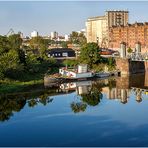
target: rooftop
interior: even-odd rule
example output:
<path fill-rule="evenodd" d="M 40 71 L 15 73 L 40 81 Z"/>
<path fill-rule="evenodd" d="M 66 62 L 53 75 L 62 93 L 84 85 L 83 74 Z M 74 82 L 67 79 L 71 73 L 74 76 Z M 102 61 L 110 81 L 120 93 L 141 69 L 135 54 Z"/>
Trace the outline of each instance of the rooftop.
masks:
<path fill-rule="evenodd" d="M 130 11 L 126 10 L 106 10 L 106 12 L 124 12 L 128 13 Z"/>
<path fill-rule="evenodd" d="M 69 48 L 53 48 L 48 52 L 61 52 L 74 51 L 73 49 Z"/>
<path fill-rule="evenodd" d="M 97 20 L 101 20 L 105 19 L 105 16 L 98 16 L 94 17 L 90 17 L 86 20 L 89 21 Z"/>

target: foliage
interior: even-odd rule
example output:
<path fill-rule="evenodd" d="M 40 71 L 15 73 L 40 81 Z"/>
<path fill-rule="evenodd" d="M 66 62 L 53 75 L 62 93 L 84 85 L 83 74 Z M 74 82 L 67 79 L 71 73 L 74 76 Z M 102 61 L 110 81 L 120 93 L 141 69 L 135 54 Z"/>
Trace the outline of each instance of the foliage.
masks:
<path fill-rule="evenodd" d="M 74 44 L 77 44 L 82 45 L 86 43 L 86 38 L 84 34 L 83 33 L 79 33 L 74 31 L 70 34 L 70 42 Z"/>
<path fill-rule="evenodd" d="M 127 50 L 128 53 L 132 53 L 134 51 L 129 47 Z"/>
<path fill-rule="evenodd" d="M 16 70 L 18 69 L 22 70 L 23 67 L 24 66 L 19 63 L 20 62 L 19 59 L 17 52 L 15 50 L 11 50 L 7 53 L 4 53 L 4 54 L 0 56 L 0 67 L 1 71 L 0 73 L 7 76 L 7 73 L 10 73 L 14 71 L 18 71 Z"/>
<path fill-rule="evenodd" d="M 101 88 L 100 84 L 96 83 L 94 83 L 91 88 L 91 90 L 84 94 L 81 94 L 82 100 L 84 102 L 91 106 L 95 106 L 99 104 L 103 96 L 101 92 Z"/>
<path fill-rule="evenodd" d="M 108 63 L 107 68 L 108 66 L 108 71 L 116 70 L 115 69 L 115 59 L 113 58 L 108 58 Z"/>
<path fill-rule="evenodd" d="M 74 67 L 74 66 L 78 65 L 79 61 L 78 63 L 78 60 L 74 60 L 70 59 L 72 60 L 68 59 L 66 60 L 64 60 L 63 63 L 65 65 L 66 67 L 66 65 L 70 67 Z"/>
<path fill-rule="evenodd" d="M 72 111 L 75 113 L 84 112 L 86 109 L 87 105 L 86 104 L 81 102 L 76 102 L 78 103 L 73 102 L 71 105 Z"/>
<path fill-rule="evenodd" d="M 8 38 L 10 44 L 10 48 L 13 50 L 14 50 L 18 51 L 20 48 L 22 44 L 22 40 L 20 36 L 20 34 L 12 34 L 14 35 L 10 35 Z"/>
<path fill-rule="evenodd" d="M 61 42 L 62 49 L 63 48 L 68 48 L 68 43 L 63 41 L 64 42 Z"/>
<path fill-rule="evenodd" d="M 9 45 L 9 41 L 7 37 L 3 36 L 0 36 L 0 55 L 9 51 L 10 47 Z"/>
<path fill-rule="evenodd" d="M 16 81 L 8 79 L 6 79 L 2 81 L 1 79 L 0 84 L 1 82 L 0 87 L 0 93 L 2 94 L 11 93 L 20 92 L 24 90 L 29 87 L 29 90 L 33 88 L 33 86 L 38 85 L 43 83 L 43 80 L 33 80 L 25 82 Z"/>
<path fill-rule="evenodd" d="M 44 58 L 46 55 L 46 51 L 48 47 L 48 40 L 44 39 L 40 36 L 36 37 L 33 37 L 30 41 L 29 45 L 31 49 L 37 50 L 41 58 Z"/>
<path fill-rule="evenodd" d="M 26 69 L 30 71 L 28 72 L 35 73 L 39 71 L 38 65 L 41 63 L 37 60 L 37 59 L 36 55 L 32 54 L 33 53 L 28 53 L 26 59 L 26 66 L 27 64 Z"/>
<path fill-rule="evenodd" d="M 102 63 L 98 63 L 100 64 L 93 64 L 92 66 L 92 70 L 95 72 L 100 72 L 104 71 L 106 64 Z"/>
<path fill-rule="evenodd" d="M 9 120 L 10 117 L 13 116 L 13 112 L 18 112 L 23 108 L 26 103 L 27 102 L 23 99 L 14 98 L 16 99 L 11 98 L 7 98 L 3 97 L 5 98 L 0 99 L 0 113 L 1 111 L 0 116 L 0 121 L 4 121 L 3 122 L 7 120 Z"/>
<path fill-rule="evenodd" d="M 88 64 L 91 68 L 93 64 L 95 64 L 99 63 L 100 59 L 101 59 L 100 55 L 99 51 L 100 53 L 100 51 L 99 47 L 97 43 L 88 43 L 86 44 L 81 48 L 80 59 L 82 62 Z"/>
<path fill-rule="evenodd" d="M 47 72 L 48 68 L 48 67 L 52 67 L 56 65 L 56 61 L 53 59 L 49 59 L 46 55 L 46 50 L 49 41 L 44 39 L 41 37 L 32 38 L 30 41 L 30 48 L 22 44 L 22 39 L 21 39 L 19 34 L 14 34 L 8 37 L 4 36 L 0 36 L 0 79 L 4 79 L 8 78 L 16 80 L 25 81 L 35 79 L 43 78 L 44 74 Z M 38 48 L 38 53 L 34 53 L 35 48 Z M 57 68 L 53 69 L 56 70 Z"/>
<path fill-rule="evenodd" d="M 27 94 L 15 95 L 8 95 L 0 96 L 0 121 L 4 122 L 5 121 L 9 120 L 12 115 L 13 117 L 14 112 L 19 112 L 27 103 L 29 107 L 33 107 L 39 104 L 47 105 L 49 103 L 53 101 L 53 99 L 48 96 L 50 95 L 46 92 L 42 92 L 42 93 L 32 96 L 32 94 L 26 95 Z"/>

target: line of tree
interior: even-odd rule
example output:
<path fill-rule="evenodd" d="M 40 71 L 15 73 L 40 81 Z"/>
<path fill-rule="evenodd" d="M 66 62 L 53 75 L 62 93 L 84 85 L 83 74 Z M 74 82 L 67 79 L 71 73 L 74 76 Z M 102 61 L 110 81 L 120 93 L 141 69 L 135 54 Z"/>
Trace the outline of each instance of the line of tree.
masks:
<path fill-rule="evenodd" d="M 48 67 L 55 67 L 56 61 L 47 57 L 46 51 L 48 47 L 48 41 L 45 39 L 44 39 L 41 37 L 32 38 L 29 42 L 29 46 L 25 46 L 23 45 L 23 41 L 20 36 L 20 34 L 13 34 L 8 37 L 4 36 L 0 36 L 0 79 L 8 78 L 17 79 L 21 78 L 24 79 L 27 75 L 32 74 L 45 73 L 46 70 L 47 72 Z"/>

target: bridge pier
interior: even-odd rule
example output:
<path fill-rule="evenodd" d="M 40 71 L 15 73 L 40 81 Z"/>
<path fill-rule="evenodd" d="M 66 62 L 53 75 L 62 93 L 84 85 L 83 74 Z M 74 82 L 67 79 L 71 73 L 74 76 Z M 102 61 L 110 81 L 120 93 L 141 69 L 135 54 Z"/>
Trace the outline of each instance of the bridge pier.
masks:
<path fill-rule="evenodd" d="M 138 41 L 138 43 L 136 43 L 136 47 L 135 49 L 136 51 L 130 54 L 127 54 L 126 47 L 126 43 L 123 42 L 119 45 L 121 46 L 120 49 L 120 57 L 116 58 L 116 69 L 120 71 L 121 73 L 121 75 L 129 75 L 139 73 L 143 73 L 148 72 L 148 54 L 147 52 L 143 54 L 141 52 L 141 45 Z"/>
<path fill-rule="evenodd" d="M 119 70 L 121 75 L 131 75 L 130 66 L 131 68 L 130 64 L 130 60 L 126 58 L 116 58 L 116 69 Z"/>
<path fill-rule="evenodd" d="M 139 73 L 143 73 L 148 72 L 148 61 L 133 61 L 127 58 L 116 58 L 116 69 L 120 71 L 121 73 L 121 75 L 129 75 Z"/>

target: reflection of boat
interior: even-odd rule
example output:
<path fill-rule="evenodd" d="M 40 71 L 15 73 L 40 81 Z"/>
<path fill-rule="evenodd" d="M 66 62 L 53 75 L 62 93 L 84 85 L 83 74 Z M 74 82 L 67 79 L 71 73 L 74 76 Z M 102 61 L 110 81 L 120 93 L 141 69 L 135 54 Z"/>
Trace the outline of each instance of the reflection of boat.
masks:
<path fill-rule="evenodd" d="M 89 87 L 93 86 L 92 85 L 92 81 L 78 81 L 80 82 L 76 82 L 64 83 L 60 85 L 60 88 L 65 91 L 74 90 L 76 90 L 77 94 L 87 94 L 89 91 Z"/>

